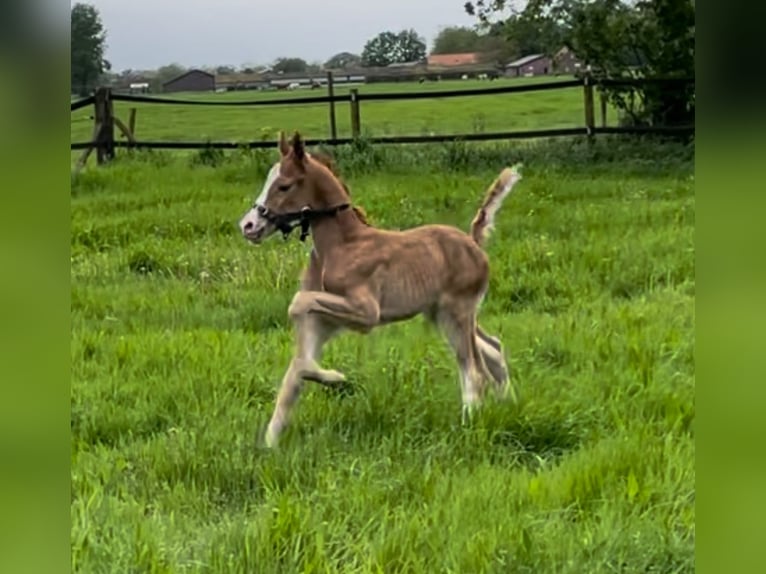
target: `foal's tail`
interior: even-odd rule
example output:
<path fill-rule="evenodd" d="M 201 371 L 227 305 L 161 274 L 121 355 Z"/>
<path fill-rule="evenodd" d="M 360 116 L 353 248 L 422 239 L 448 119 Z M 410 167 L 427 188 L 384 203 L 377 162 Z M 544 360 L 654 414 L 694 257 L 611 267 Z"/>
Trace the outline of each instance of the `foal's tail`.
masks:
<path fill-rule="evenodd" d="M 470 232 L 472 237 L 477 244 L 481 247 L 489 235 L 494 225 L 494 220 L 495 214 L 501 205 L 505 197 L 509 195 L 514 185 L 522 178 L 519 169 L 522 165 L 518 164 L 512 167 L 503 169 L 502 171 L 489 188 L 482 204 L 472 222 Z"/>

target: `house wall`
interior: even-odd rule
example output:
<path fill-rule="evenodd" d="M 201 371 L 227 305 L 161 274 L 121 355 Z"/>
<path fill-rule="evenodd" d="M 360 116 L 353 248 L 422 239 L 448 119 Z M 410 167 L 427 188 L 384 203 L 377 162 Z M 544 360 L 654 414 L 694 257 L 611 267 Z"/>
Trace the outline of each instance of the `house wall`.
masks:
<path fill-rule="evenodd" d="M 574 74 L 580 67 L 580 62 L 573 53 L 569 52 L 561 55 L 554 60 L 553 65 L 554 73 L 561 74 Z"/>
<path fill-rule="evenodd" d="M 163 85 L 163 91 L 167 93 L 172 92 L 195 91 L 213 91 L 215 88 L 215 80 L 214 76 L 205 73 L 201 71 L 192 71 L 188 73 L 168 82 Z"/>
<path fill-rule="evenodd" d="M 536 76 L 551 74 L 553 71 L 552 60 L 546 56 L 520 66 L 516 66 L 506 69 L 506 75 L 512 77 L 523 77 L 531 75 Z"/>

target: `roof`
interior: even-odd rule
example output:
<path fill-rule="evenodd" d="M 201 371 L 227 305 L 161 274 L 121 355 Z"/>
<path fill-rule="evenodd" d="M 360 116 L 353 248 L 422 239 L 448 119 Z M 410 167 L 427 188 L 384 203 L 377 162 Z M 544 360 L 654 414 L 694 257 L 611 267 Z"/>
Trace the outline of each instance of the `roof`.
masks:
<path fill-rule="evenodd" d="M 392 68 L 409 67 L 415 67 L 420 65 L 424 62 L 417 60 L 413 61 L 401 62 L 394 62 L 387 65 L 386 67 Z"/>
<path fill-rule="evenodd" d="M 505 68 L 514 67 L 519 67 L 535 61 L 539 59 L 546 57 L 544 54 L 531 54 L 533 55 L 528 55 L 513 61 L 507 64 Z"/>
<path fill-rule="evenodd" d="M 198 69 L 191 69 L 178 76 L 167 81 L 162 84 L 165 85 L 175 82 L 189 75 L 194 74 L 202 74 L 214 79 L 216 77 L 212 74 L 206 71 Z"/>
<path fill-rule="evenodd" d="M 263 74 L 257 73 L 234 73 L 230 74 L 224 74 L 216 75 L 216 84 L 256 83 L 267 81 Z"/>
<path fill-rule="evenodd" d="M 429 56 L 427 60 L 429 65 L 453 66 L 477 63 L 479 59 L 479 53 L 475 52 L 471 52 L 467 53 L 434 54 Z"/>

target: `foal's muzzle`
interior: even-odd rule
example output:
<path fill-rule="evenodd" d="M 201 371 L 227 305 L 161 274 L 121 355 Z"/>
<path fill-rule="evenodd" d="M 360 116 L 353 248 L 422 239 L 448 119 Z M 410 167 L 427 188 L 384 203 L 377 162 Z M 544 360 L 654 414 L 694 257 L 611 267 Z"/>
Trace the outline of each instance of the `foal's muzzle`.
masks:
<path fill-rule="evenodd" d="M 271 235 L 276 231 L 276 227 L 272 221 L 268 218 L 268 210 L 265 206 L 259 205 L 255 205 L 252 209 L 243 216 L 239 223 L 240 230 L 244 238 L 254 243 L 259 243 Z"/>

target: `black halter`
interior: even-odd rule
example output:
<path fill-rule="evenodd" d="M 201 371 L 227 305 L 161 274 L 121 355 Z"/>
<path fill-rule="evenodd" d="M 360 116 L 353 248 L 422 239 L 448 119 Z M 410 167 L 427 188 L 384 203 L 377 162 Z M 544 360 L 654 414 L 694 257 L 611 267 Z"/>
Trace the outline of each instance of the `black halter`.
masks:
<path fill-rule="evenodd" d="M 300 240 L 304 242 L 309 233 L 309 229 L 311 221 L 324 217 L 331 217 L 350 207 L 350 204 L 346 203 L 331 208 L 321 209 L 313 209 L 308 206 L 303 207 L 300 211 L 278 214 L 272 213 L 264 205 L 256 205 L 259 214 L 277 227 L 282 233 L 285 241 L 295 227 L 301 226 L 301 231 Z"/>

